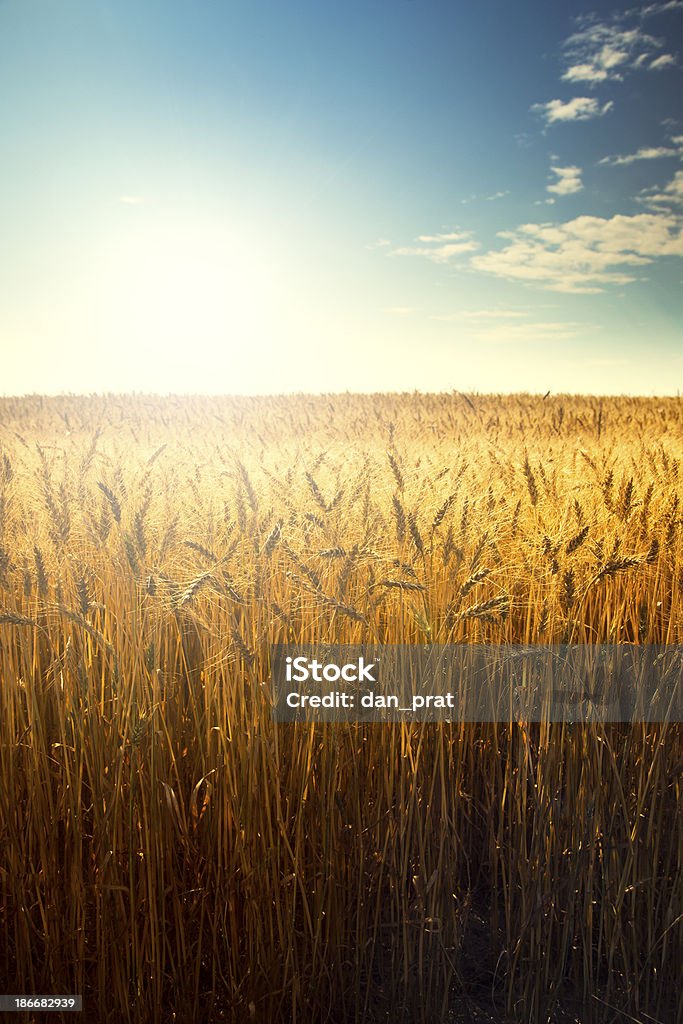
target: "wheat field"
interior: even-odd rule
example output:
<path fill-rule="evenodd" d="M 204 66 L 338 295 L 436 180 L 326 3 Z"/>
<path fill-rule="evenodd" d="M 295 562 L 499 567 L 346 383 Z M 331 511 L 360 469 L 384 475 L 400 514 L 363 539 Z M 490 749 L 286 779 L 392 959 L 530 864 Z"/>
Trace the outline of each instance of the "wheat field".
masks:
<path fill-rule="evenodd" d="M 682 521 L 683 400 L 662 399 L 414 394 L 215 398 L 122 396 L 0 398 L 0 992 L 83 994 L 86 1022 L 146 1022 L 559 1021 L 671 1023 L 683 1021 L 683 737 L 680 724 L 274 724 L 269 698 L 269 646 L 273 643 L 683 643 Z"/>

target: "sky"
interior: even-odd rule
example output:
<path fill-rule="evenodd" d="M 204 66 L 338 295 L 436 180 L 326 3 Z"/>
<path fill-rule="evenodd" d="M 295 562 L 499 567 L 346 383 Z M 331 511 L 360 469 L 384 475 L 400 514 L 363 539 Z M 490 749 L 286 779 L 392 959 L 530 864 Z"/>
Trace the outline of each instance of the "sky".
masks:
<path fill-rule="evenodd" d="M 0 0 L 0 394 L 122 392 L 270 394 L 284 392 L 466 391 L 676 394 L 683 389 L 683 0 L 616 5 L 598 2 L 407 0 L 217 0 Z"/>

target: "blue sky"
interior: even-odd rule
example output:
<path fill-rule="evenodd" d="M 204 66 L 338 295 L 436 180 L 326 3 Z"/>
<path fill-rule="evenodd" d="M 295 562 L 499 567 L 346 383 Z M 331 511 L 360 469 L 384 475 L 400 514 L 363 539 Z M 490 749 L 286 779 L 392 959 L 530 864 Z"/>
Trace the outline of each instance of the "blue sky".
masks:
<path fill-rule="evenodd" d="M 642 4 L 455 3 L 402 0 L 208 3 L 0 0 L 0 327 L 3 393 L 82 391 L 227 392 L 437 390 L 675 393 L 683 387 L 683 0 Z"/>

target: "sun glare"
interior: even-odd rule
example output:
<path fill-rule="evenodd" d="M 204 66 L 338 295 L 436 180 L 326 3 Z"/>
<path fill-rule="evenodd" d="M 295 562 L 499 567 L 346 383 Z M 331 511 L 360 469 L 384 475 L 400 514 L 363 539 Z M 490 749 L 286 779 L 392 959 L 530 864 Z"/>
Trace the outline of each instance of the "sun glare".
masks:
<path fill-rule="evenodd" d="M 197 223 L 190 225 L 156 225 L 124 236 L 108 255 L 108 299 L 107 330 L 115 344 L 135 345 L 142 352 L 163 354 L 165 360 L 178 364 L 194 358 L 215 366 L 253 363 L 255 356 L 263 360 L 278 346 L 284 290 L 279 261 L 275 261 L 272 251 L 245 240 L 243 234 Z"/>

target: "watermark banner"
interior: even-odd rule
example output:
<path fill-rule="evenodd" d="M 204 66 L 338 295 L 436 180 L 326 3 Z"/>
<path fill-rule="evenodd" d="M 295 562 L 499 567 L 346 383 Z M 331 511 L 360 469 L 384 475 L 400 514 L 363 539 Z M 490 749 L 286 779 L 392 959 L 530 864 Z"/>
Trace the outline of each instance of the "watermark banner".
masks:
<path fill-rule="evenodd" d="M 683 645 L 492 645 L 478 644 L 428 645 L 310 645 L 275 645 L 271 647 L 271 677 L 274 720 L 281 722 L 397 722 L 401 721 L 486 722 L 672 722 L 683 722 Z"/>

